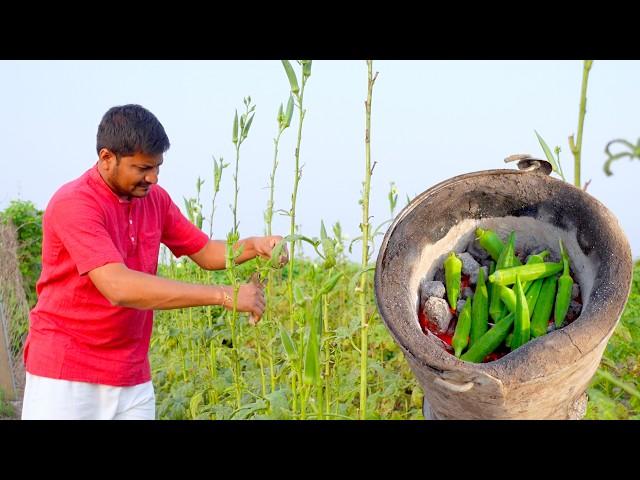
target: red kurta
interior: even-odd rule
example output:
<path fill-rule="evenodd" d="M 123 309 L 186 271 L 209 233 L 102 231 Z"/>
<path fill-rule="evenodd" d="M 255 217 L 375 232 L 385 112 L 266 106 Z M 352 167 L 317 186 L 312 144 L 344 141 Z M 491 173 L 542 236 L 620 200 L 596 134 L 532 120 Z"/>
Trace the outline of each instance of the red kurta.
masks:
<path fill-rule="evenodd" d="M 154 184 L 146 197 L 124 201 L 110 189 L 99 174 L 96 164 L 79 178 L 61 187 L 53 196 L 46 208 L 43 219 L 42 272 L 36 286 L 38 300 L 30 315 L 29 332 L 25 343 L 24 358 L 26 369 L 31 374 L 53 378 L 118 386 L 130 386 L 150 381 L 151 375 L 148 354 L 154 311 L 113 306 L 96 288 L 87 274 L 91 270 L 109 263 L 124 263 L 128 268 L 156 275 L 160 242 L 164 243 L 177 257 L 194 254 L 206 245 L 208 236 L 185 218 L 164 189 Z"/>

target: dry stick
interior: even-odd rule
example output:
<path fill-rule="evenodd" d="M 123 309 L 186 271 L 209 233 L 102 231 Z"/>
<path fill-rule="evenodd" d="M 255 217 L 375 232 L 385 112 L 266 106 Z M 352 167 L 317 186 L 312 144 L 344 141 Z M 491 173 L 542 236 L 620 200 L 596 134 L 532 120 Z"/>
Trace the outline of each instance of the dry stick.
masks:
<path fill-rule="evenodd" d="M 574 141 L 573 134 L 569 138 L 570 148 L 574 156 L 574 185 L 579 188 L 581 188 L 580 170 L 581 166 L 581 154 L 582 136 L 585 116 L 586 112 L 586 95 L 589 72 L 593 62 L 592 60 L 585 60 L 584 63 L 581 91 L 578 130 L 577 137 L 577 145 Z"/>
<path fill-rule="evenodd" d="M 368 74 L 368 88 L 367 99 L 365 103 L 366 115 L 365 146 L 365 178 L 362 202 L 362 269 L 365 270 L 368 264 L 369 254 L 369 206 L 370 182 L 372 173 L 371 164 L 370 139 L 372 91 L 378 72 L 373 77 L 372 72 L 372 60 L 367 60 Z M 364 271 L 361 275 L 359 292 L 360 298 L 361 336 L 361 344 L 360 351 L 361 363 L 360 374 L 360 399 L 359 418 L 363 420 L 366 416 L 367 382 L 367 354 L 368 334 L 367 311 L 366 298 L 367 300 L 367 277 Z"/>

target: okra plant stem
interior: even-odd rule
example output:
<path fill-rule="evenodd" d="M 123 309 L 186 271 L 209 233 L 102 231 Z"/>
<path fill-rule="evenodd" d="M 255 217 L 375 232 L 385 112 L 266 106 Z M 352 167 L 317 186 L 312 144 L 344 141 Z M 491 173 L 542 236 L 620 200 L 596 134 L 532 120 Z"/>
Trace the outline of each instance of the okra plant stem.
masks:
<path fill-rule="evenodd" d="M 586 114 L 586 96 L 589 73 L 593 62 L 592 60 L 585 60 L 584 62 L 580 101 L 577 138 L 577 143 L 574 143 L 573 136 L 572 134 L 569 138 L 570 147 L 574 157 L 574 185 L 579 188 L 581 188 L 581 154 L 582 138 L 585 114 Z"/>
<path fill-rule="evenodd" d="M 295 152 L 295 161 L 294 182 L 292 196 L 292 200 L 290 212 L 290 234 L 292 237 L 296 234 L 295 225 L 296 204 L 298 187 L 301 174 L 299 163 L 303 121 L 306 113 L 303 108 L 304 92 L 308 76 L 302 74 L 302 84 L 299 93 L 293 92 L 297 100 L 296 106 L 299 114 L 299 119 L 297 140 Z M 290 329 L 293 335 L 295 329 L 294 320 L 293 274 L 295 261 L 295 240 L 291 240 L 290 245 L 289 276 L 288 281 L 289 285 L 290 322 Z"/>
<path fill-rule="evenodd" d="M 365 103 L 365 114 L 366 118 L 365 137 L 365 177 L 362 200 L 362 221 L 361 225 L 362 235 L 362 269 L 364 270 L 368 267 L 369 255 L 369 203 L 371 176 L 372 175 L 371 164 L 370 136 L 371 128 L 371 107 L 373 86 L 377 76 L 377 71 L 374 77 L 372 70 L 372 61 L 368 59 L 367 63 L 368 75 L 368 82 L 367 99 Z M 363 273 L 360 279 L 359 295 L 360 299 L 361 339 L 360 354 L 361 358 L 360 393 L 360 400 L 359 419 L 365 419 L 366 415 L 367 381 L 368 317 L 368 309 L 367 301 L 368 297 L 367 280 L 367 274 Z"/>

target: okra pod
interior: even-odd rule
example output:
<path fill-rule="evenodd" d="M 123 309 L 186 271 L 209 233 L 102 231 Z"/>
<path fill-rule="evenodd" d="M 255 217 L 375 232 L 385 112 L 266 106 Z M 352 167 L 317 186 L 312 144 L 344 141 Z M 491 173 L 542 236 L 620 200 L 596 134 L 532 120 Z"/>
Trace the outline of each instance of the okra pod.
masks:
<path fill-rule="evenodd" d="M 531 264 L 497 270 L 493 274 L 489 276 L 489 281 L 495 283 L 502 285 L 509 285 L 514 284 L 516 280 L 516 276 L 519 276 L 521 281 L 532 281 L 559 273 L 563 268 L 563 263 L 547 262 L 537 264 Z"/>
<path fill-rule="evenodd" d="M 544 250 L 539 253 L 534 255 L 530 255 L 526 263 L 527 265 L 531 264 L 544 263 L 545 257 L 549 255 L 550 252 L 548 250 Z M 522 285 L 525 295 L 532 283 L 524 281 Z"/>
<path fill-rule="evenodd" d="M 530 288 L 526 291 L 525 295 L 530 317 L 532 315 L 539 296 L 544 279 L 538 279 L 529 285 Z"/>
<path fill-rule="evenodd" d="M 500 270 L 516 266 L 515 261 L 516 258 L 515 253 L 515 246 L 516 236 L 515 231 L 512 231 L 508 238 L 507 244 L 500 257 L 497 264 L 496 270 Z"/>
<path fill-rule="evenodd" d="M 461 360 L 467 361 L 475 363 L 480 363 L 486 356 L 494 351 L 506 338 L 509 333 L 514 322 L 514 314 L 508 314 L 491 328 L 460 357 Z"/>
<path fill-rule="evenodd" d="M 462 262 L 452 250 L 444 263 L 445 279 L 446 292 L 449 304 L 452 309 L 456 309 L 456 304 L 460 293 L 461 277 Z"/>
<path fill-rule="evenodd" d="M 493 284 L 493 287 L 499 289 L 501 300 L 507 308 L 509 312 L 515 313 L 517 300 L 514 290 L 502 285 Z M 544 279 L 539 279 L 530 284 L 530 288 L 525 294 L 530 316 L 532 313 L 536 302 Z"/>
<path fill-rule="evenodd" d="M 490 255 L 493 259 L 497 261 L 505 245 L 499 237 L 494 231 L 488 229 L 486 230 L 479 227 L 476 230 L 476 237 L 479 243 Z"/>
<path fill-rule="evenodd" d="M 518 348 L 528 342 L 530 338 L 530 320 L 527 302 L 526 299 L 519 276 L 516 276 L 515 288 L 516 302 L 516 308 L 514 324 L 514 332 L 510 347 L 512 351 Z"/>
<path fill-rule="evenodd" d="M 516 258 L 514 254 L 515 240 L 515 232 L 511 232 L 506 246 L 502 250 L 497 260 L 496 267 L 496 271 L 506 268 L 512 267 L 514 259 Z M 509 309 L 502 304 L 502 292 L 500 288 L 492 288 L 492 295 L 490 298 L 490 302 L 489 311 L 492 319 L 496 322 L 502 318 Z"/>
<path fill-rule="evenodd" d="M 543 279 L 542 285 L 537 302 L 533 311 L 531 322 L 531 335 L 534 337 L 538 337 L 546 334 L 549 320 L 553 309 L 556 291 L 557 278 L 556 275 L 552 275 Z"/>
<path fill-rule="evenodd" d="M 452 339 L 452 345 L 455 352 L 455 356 L 459 358 L 462 352 L 467 346 L 469 343 L 469 336 L 471 327 L 472 315 L 472 297 L 469 297 L 466 302 L 459 315 L 454 335 Z"/>
<path fill-rule="evenodd" d="M 504 316 L 504 306 L 501 302 L 499 294 L 496 290 L 494 284 L 486 282 L 489 299 L 489 315 L 495 324 L 497 322 Z M 491 261 L 489 267 L 489 276 L 495 271 L 496 266 L 495 262 Z"/>
<path fill-rule="evenodd" d="M 505 245 L 499 237 L 493 230 L 487 229 L 486 230 L 479 227 L 476 230 L 476 237 L 481 247 L 485 249 L 495 261 L 499 260 L 501 253 L 504 249 Z M 517 257 L 515 259 L 516 265 L 520 265 L 521 263 Z"/>
<path fill-rule="evenodd" d="M 478 275 L 478 279 L 475 292 L 473 296 L 472 315 L 472 320 L 470 334 L 470 342 L 472 346 L 488 329 L 488 295 L 484 277 L 484 270 L 480 269 Z"/>
<path fill-rule="evenodd" d="M 511 289 L 507 287 L 502 285 L 494 284 L 494 288 L 498 289 L 500 298 L 507 308 L 510 313 L 515 313 L 516 309 L 516 305 L 517 301 L 515 292 Z"/>
<path fill-rule="evenodd" d="M 554 315 L 556 328 L 560 328 L 564 321 L 570 305 L 572 288 L 574 282 L 570 275 L 569 266 L 569 258 L 560 239 L 560 247 L 561 251 L 563 268 L 564 268 L 562 275 L 559 277 L 558 282 L 555 306 Z"/>

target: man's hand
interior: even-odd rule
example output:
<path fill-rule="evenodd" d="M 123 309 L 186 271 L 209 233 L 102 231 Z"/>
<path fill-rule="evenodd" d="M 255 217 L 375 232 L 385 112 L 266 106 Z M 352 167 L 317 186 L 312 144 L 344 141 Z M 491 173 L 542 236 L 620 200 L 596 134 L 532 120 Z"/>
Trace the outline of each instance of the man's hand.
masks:
<path fill-rule="evenodd" d="M 264 258 L 270 259 L 273 250 L 279 242 L 283 241 L 283 237 L 278 235 L 271 235 L 273 236 L 256 237 L 254 241 L 255 249 L 258 255 Z M 284 266 L 288 261 L 288 251 L 286 243 L 283 247 L 279 260 L 279 265 Z"/>
<path fill-rule="evenodd" d="M 237 311 L 250 313 L 250 323 L 254 325 L 260 320 L 263 314 L 266 304 L 263 287 L 259 282 L 252 282 L 239 287 L 236 307 Z M 224 299 L 221 305 L 228 310 L 233 310 L 233 287 L 222 287 L 224 291 Z"/>

